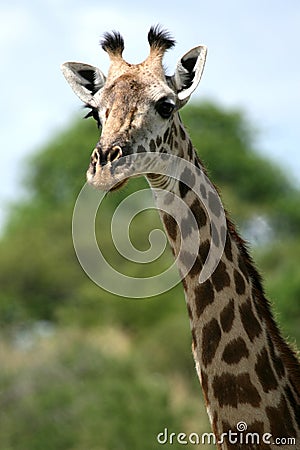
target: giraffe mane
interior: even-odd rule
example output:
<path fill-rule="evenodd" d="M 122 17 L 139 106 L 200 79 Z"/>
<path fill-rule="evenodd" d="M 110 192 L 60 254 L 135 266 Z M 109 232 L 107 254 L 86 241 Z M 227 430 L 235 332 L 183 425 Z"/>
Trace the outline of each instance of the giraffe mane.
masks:
<path fill-rule="evenodd" d="M 246 242 L 239 235 L 230 219 L 227 217 L 227 224 L 229 232 L 237 244 L 245 263 L 246 268 L 252 281 L 254 296 L 254 304 L 260 318 L 264 319 L 268 330 L 272 336 L 283 361 L 288 370 L 294 389 L 300 394 L 300 370 L 297 353 L 286 342 L 283 338 L 281 331 L 274 319 L 270 302 L 265 296 L 264 288 L 262 282 L 262 278 L 260 274 L 257 270 L 248 250 Z"/>

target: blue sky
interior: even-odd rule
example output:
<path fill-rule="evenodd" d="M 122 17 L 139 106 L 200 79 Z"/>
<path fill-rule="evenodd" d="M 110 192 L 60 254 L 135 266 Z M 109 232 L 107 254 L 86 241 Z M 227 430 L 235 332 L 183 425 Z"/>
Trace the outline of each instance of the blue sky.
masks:
<path fill-rule="evenodd" d="M 140 1 L 119 1 L 109 2 L 86 0 L 33 0 L 25 2 L 21 0 L 11 0 L 8 4 L 0 3 L 1 98 L 0 121 L 1 150 L 0 155 L 0 227 L 10 201 L 22 197 L 21 181 L 24 175 L 26 157 L 45 143 L 49 138 L 70 121 L 73 115 L 80 112 L 81 104 L 66 83 L 59 69 L 61 63 L 67 60 L 77 60 L 97 65 L 105 72 L 108 67 L 108 57 L 100 48 L 98 42 L 103 32 L 117 29 L 124 35 L 126 48 L 123 56 L 131 62 L 141 62 L 148 55 L 147 32 L 152 24 L 160 23 L 171 31 L 177 42 L 175 49 L 168 53 L 165 61 L 170 73 L 180 56 L 196 44 L 206 44 L 209 50 L 205 71 L 195 98 L 212 99 L 225 106 L 242 108 L 259 131 L 257 145 L 260 151 L 280 162 L 289 172 L 299 185 L 300 179 L 300 154 L 298 150 L 300 139 L 300 62 L 299 53 L 300 31 L 300 3 L 296 0 L 282 2 L 271 0 L 231 0 L 223 1 L 211 0 L 163 1 L 153 0 L 142 6 Z"/>

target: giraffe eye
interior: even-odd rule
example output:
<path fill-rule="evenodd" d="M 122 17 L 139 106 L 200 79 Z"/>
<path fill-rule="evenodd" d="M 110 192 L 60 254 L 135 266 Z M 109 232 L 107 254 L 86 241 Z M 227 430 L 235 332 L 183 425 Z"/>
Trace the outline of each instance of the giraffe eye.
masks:
<path fill-rule="evenodd" d="M 158 101 L 155 106 L 155 107 L 157 111 L 160 115 L 161 117 L 166 119 L 170 117 L 175 108 L 175 102 L 168 98 L 164 97 Z"/>

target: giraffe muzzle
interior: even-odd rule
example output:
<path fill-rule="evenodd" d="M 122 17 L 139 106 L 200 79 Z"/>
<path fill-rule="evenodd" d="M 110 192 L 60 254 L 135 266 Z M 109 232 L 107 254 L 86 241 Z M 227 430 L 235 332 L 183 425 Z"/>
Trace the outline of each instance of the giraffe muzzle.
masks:
<path fill-rule="evenodd" d="M 123 185 L 125 180 L 120 181 L 120 173 L 115 176 L 115 169 L 118 164 L 118 160 L 120 160 L 124 156 L 124 152 L 120 145 L 114 145 L 109 149 L 104 151 L 101 145 L 102 144 L 98 144 L 91 155 L 91 159 L 89 167 L 87 173 L 87 178 L 88 182 L 98 189 L 111 190 L 117 189 Z"/>

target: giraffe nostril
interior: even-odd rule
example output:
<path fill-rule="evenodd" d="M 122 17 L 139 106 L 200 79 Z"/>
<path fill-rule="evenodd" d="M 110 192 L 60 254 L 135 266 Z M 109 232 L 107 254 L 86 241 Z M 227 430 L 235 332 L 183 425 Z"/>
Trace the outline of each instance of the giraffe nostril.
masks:
<path fill-rule="evenodd" d="M 90 170 L 94 175 L 96 172 L 96 168 L 99 164 L 102 168 L 103 167 L 108 163 L 112 163 L 119 159 L 123 154 L 122 148 L 120 146 L 116 145 L 111 148 L 111 149 L 107 151 L 103 151 L 103 149 L 99 146 L 96 147 L 93 152 L 91 156 L 90 165 Z"/>
<path fill-rule="evenodd" d="M 94 150 L 94 151 L 91 156 L 91 163 L 94 164 L 98 162 L 99 158 L 99 154 L 97 150 Z"/>
<path fill-rule="evenodd" d="M 96 172 L 96 166 L 99 160 L 99 154 L 97 149 L 95 149 L 92 154 L 91 157 L 90 163 L 90 167 L 94 175 Z"/>
<path fill-rule="evenodd" d="M 112 148 L 110 152 L 109 152 L 107 156 L 107 160 L 108 162 L 112 162 L 118 159 L 122 156 L 123 153 L 121 147 L 117 145 L 113 147 Z"/>

